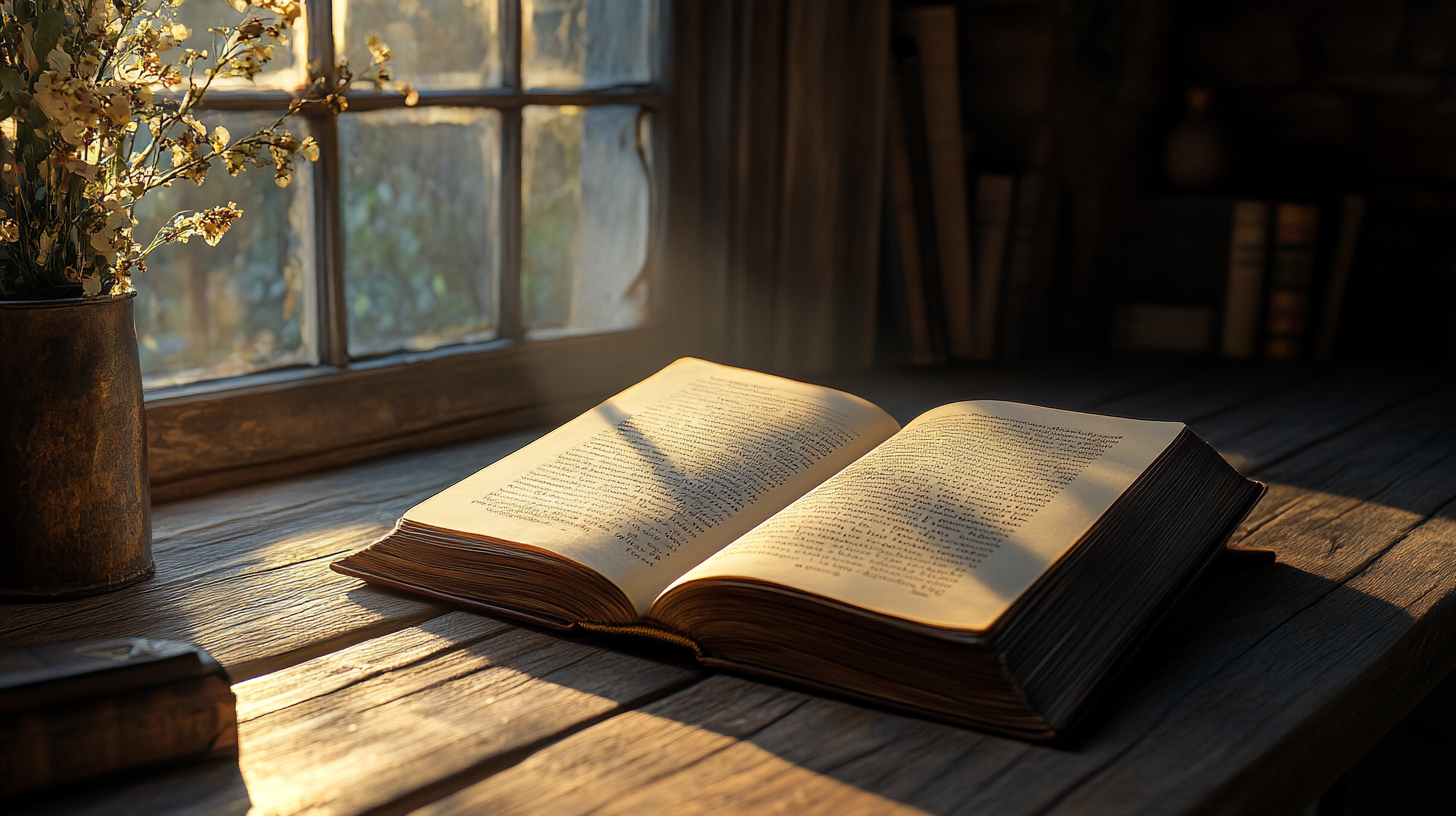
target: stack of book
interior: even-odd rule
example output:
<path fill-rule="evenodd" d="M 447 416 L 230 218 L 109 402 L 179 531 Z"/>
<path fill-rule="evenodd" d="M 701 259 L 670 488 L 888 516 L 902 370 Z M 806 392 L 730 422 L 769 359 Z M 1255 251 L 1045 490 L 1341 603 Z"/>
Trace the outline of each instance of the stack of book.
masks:
<path fill-rule="evenodd" d="M 1330 359 L 1334 346 L 1367 202 L 1361 195 L 1347 195 L 1337 205 L 1188 196 L 1159 199 L 1152 204 L 1118 262 L 1123 269 L 1125 291 L 1114 320 L 1113 345 L 1118 350 L 1223 354 L 1226 358 L 1292 361 Z"/>
<path fill-rule="evenodd" d="M 926 366 L 954 359 L 1017 358 L 1030 351 L 1040 330 L 1051 286 L 1058 187 L 1046 172 L 1034 169 L 1019 174 L 981 173 L 969 185 L 962 123 L 954 5 L 904 7 L 895 11 L 887 129 L 889 208 L 894 216 L 886 220 L 892 298 L 905 317 L 911 361 Z"/>

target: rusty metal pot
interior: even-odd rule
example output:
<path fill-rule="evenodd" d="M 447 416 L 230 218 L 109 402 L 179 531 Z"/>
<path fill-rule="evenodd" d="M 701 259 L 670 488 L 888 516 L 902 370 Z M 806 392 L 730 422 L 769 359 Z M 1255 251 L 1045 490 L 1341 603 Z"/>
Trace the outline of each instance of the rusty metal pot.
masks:
<path fill-rule="evenodd" d="M 131 296 L 99 300 L 0 301 L 0 600 L 59 600 L 103 593 L 153 576 L 145 419 Z"/>

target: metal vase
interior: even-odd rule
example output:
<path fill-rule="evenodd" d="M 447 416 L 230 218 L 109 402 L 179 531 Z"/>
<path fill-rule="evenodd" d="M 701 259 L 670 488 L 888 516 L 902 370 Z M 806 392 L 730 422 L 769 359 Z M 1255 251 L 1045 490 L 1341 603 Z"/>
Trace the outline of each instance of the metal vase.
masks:
<path fill-rule="evenodd" d="M 153 576 L 145 417 L 131 296 L 98 300 L 0 301 L 0 599 L 11 601 L 68 599 L 103 593 Z"/>

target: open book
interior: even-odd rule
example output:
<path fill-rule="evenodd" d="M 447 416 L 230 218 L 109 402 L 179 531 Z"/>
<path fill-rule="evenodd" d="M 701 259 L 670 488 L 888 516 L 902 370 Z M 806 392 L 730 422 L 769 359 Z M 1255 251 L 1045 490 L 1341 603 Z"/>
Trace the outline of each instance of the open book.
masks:
<path fill-rule="evenodd" d="M 332 566 L 341 573 L 547 626 L 648 634 L 694 648 L 702 662 L 874 700 L 901 709 L 1029 738 L 1048 738 L 1065 729 L 1157 618 L 1222 546 L 1265 489 L 1243 477 L 1181 423 L 1137 421 L 996 401 L 955 403 L 927 412 L 902 428 L 880 408 L 843 392 L 686 358 L 411 509 L 387 536 Z"/>

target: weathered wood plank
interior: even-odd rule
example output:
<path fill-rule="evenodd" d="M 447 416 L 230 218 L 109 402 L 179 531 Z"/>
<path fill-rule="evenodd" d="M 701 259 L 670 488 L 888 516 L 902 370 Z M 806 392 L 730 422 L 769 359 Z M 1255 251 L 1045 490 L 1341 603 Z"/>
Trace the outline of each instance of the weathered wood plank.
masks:
<path fill-rule="evenodd" d="M 1330 370 L 1322 376 L 1244 403 L 1227 412 L 1191 420 L 1190 427 L 1222 453 L 1232 464 L 1247 472 L 1288 457 L 1321 440 L 1332 439 L 1421 394 L 1429 393 L 1451 382 L 1451 376 L 1405 369 L 1374 368 Z"/>
<path fill-rule="evenodd" d="M 1289 813 L 1312 800 L 1432 688 L 1456 662 L 1456 618 L 1447 611 L 1435 619 L 1431 608 L 1456 594 L 1456 505 L 1422 525 L 1351 580 L 1337 586 L 1194 691 L 1110 767 L 1059 803 L 1057 812 L 1074 813 L 1159 801 L 1179 812 L 1230 813 Z M 1239 770 L 1233 774 L 1190 774 L 1183 766 L 1190 760 Z M 1286 734 L 1277 744 L 1247 737 L 1260 731 Z"/>
<path fill-rule="evenodd" d="M 386 806 L 397 812 L 456 788 L 554 738 L 692 683 L 704 674 L 694 666 L 662 662 L 515 627 L 472 614 L 459 612 L 234 686 L 239 706 L 240 764 L 219 763 L 171 772 L 161 800 L 153 780 L 145 779 L 34 806 L 27 813 L 108 814 L 121 812 L 193 814 L 199 801 L 214 813 L 288 814 L 313 812 L 362 813 Z M 242 787 L 227 774 L 240 766 Z"/>
<path fill-rule="evenodd" d="M 1313 795 L 1451 665 L 1456 485 L 1456 389 L 1389 372 L 1281 377 L 1198 366 L 1169 371 L 1137 363 L 1106 376 L 1065 366 L 978 379 L 881 382 L 887 400 L 867 388 L 852 388 L 898 413 L 969 397 L 1017 399 L 1065 407 L 1186 418 L 1219 448 L 1246 452 L 1246 466 L 1274 487 L 1239 535 L 1249 544 L 1278 549 L 1281 565 L 1245 573 L 1209 576 L 1193 588 L 1111 694 L 1073 750 L 1046 749 L 721 675 L 692 686 L 696 671 L 458 613 L 402 628 L 442 609 L 333 579 L 326 562 L 388 525 L 408 506 L 528 440 L 530 436 L 433 452 L 159 508 L 159 563 L 172 566 L 148 587 L 75 605 L 0 608 L 0 641 L 120 632 L 182 636 L 213 649 L 239 677 L 298 663 L 239 686 L 243 764 L 197 767 L 45 807 L 43 812 L 198 812 L 402 811 L 463 787 L 434 806 L 440 812 L 514 811 L 967 812 L 1168 812 L 1294 803 Z"/>
<path fill-rule="evenodd" d="M 206 486 L 218 485 L 229 471 L 249 476 L 287 471 L 290 462 L 300 472 L 349 456 L 348 449 L 389 445 L 391 439 L 404 436 L 449 435 L 451 425 L 469 428 L 494 416 L 528 425 L 533 408 L 546 412 L 553 403 L 599 399 L 642 378 L 671 361 L 671 343 L 662 329 L 653 328 L 602 335 L 525 343 L 481 353 L 459 348 L 422 353 L 407 363 L 382 366 L 360 363 L 341 371 L 318 372 L 286 384 L 254 384 L 219 391 L 200 386 L 152 396 L 147 406 L 151 480 L 159 488 L 200 478 Z"/>
<path fill-rule="evenodd" d="M 437 616 L 445 608 L 397 593 L 379 591 L 328 570 L 328 563 L 382 535 L 408 507 L 536 437 L 529 432 L 445 450 L 425 452 L 341 471 L 164 505 L 154 512 L 154 546 L 158 575 L 153 580 L 116 593 L 68 603 L 0 606 L 0 645 L 9 646 L 76 638 L 139 635 L 187 640 L 208 649 L 237 681 Z"/>
<path fill-rule="evenodd" d="M 357 813 L 388 804 L 438 795 L 437 786 L 458 786 L 456 775 L 485 771 L 488 765 L 583 724 L 588 723 L 692 681 L 699 672 L 520 629 L 511 629 L 492 637 L 240 724 L 244 776 L 257 814 L 301 813 L 317 807 L 336 813 Z"/>
<path fill-rule="evenodd" d="M 1245 573 L 1208 576 L 1174 611 L 1070 751 L 1031 746 L 728 678 L 715 678 L 650 706 L 592 727 L 439 802 L 431 812 L 524 811 L 538 804 L 560 812 L 672 811 L 845 813 L 909 809 L 961 813 L 1241 812 L 1298 807 L 1326 786 L 1456 662 L 1452 597 L 1456 595 L 1456 414 L 1456 390 L 1448 388 L 1387 407 L 1358 427 L 1304 448 L 1262 474 L 1296 482 L 1276 485 L 1278 510 L 1244 534 L 1248 544 L 1278 549 L 1283 564 Z M 726 728 L 734 712 L 719 707 L 734 698 L 757 698 L 766 715 Z M 636 737 L 652 741 L 628 753 L 618 748 Z M 1286 433 L 1298 444 L 1301 427 L 1292 422 Z M 548 798 L 526 799 L 530 790 L 550 791 Z M 569 781 L 580 771 L 588 783 Z"/>
<path fill-rule="evenodd" d="M 609 720 L 544 749 L 515 766 L 420 811 L 424 814 L 505 813 L 857 813 L 920 812 L 911 794 L 930 780 L 989 774 L 1028 746 L 947 726 L 892 715 L 727 676 L 718 676 L 666 699 Z"/>

